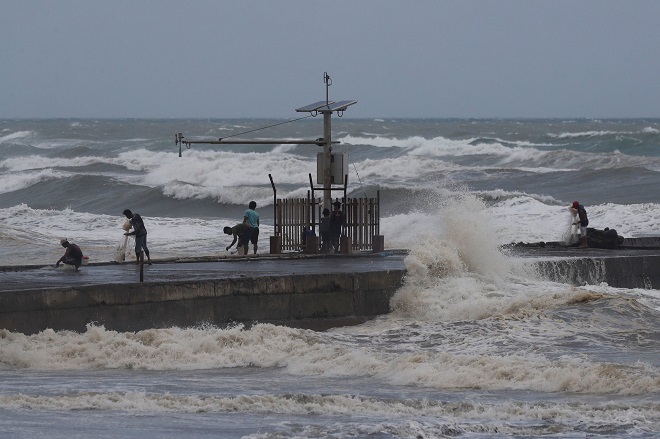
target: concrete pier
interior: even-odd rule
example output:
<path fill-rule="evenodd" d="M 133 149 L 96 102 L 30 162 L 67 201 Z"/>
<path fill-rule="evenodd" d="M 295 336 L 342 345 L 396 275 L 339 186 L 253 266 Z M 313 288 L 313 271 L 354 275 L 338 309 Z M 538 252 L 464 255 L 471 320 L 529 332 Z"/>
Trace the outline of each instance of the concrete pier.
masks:
<path fill-rule="evenodd" d="M 510 254 L 533 260 L 540 274 L 551 280 L 570 283 L 577 285 L 606 283 L 612 287 L 627 288 L 660 289 L 660 237 L 645 237 L 643 238 L 624 238 L 622 247 L 615 249 L 605 249 L 593 248 L 581 249 L 574 247 L 567 247 L 558 243 L 546 243 L 515 245 L 509 248 Z"/>
<path fill-rule="evenodd" d="M 390 299 L 403 282 L 406 272 L 404 261 L 406 251 L 386 251 L 381 253 L 324 256 L 292 255 L 157 261 L 152 266 L 145 266 L 144 282 L 140 284 L 138 268 L 132 264 L 93 264 L 76 271 L 33 266 L 0 268 L 0 329 L 31 334 L 47 329 L 82 331 L 92 322 L 112 330 L 129 331 L 176 326 L 183 327 L 207 324 L 222 326 L 238 323 L 249 325 L 259 322 L 320 330 L 359 323 L 389 312 Z M 660 248 L 626 248 L 611 250 L 540 247 L 512 248 L 511 255 L 529 260 L 545 278 L 576 285 L 606 283 L 615 287 L 660 289 Z"/>
<path fill-rule="evenodd" d="M 0 275 L 0 328 L 30 334 L 46 329 L 84 331 L 87 324 L 94 323 L 116 331 L 128 331 L 175 326 L 185 327 L 203 324 L 225 325 L 237 323 L 248 325 L 259 322 L 322 330 L 332 327 L 358 324 L 389 311 L 389 300 L 401 284 L 405 271 L 403 261 L 404 255 L 391 253 L 372 255 L 321 257 L 235 258 L 230 260 L 162 261 L 145 267 L 144 282 L 140 284 L 136 265 L 126 264 L 101 264 L 82 267 L 79 271 L 56 269 L 49 267 L 4 267 Z"/>

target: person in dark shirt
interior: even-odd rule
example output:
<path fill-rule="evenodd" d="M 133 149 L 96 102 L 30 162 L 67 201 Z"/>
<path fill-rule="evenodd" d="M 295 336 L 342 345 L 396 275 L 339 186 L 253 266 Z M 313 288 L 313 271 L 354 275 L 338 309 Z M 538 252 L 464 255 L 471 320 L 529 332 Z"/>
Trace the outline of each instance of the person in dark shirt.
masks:
<path fill-rule="evenodd" d="M 140 215 L 136 213 L 132 213 L 128 208 L 122 212 L 129 220 L 134 230 L 130 233 L 126 233 L 123 235 L 135 235 L 135 251 L 138 265 L 140 261 L 140 253 L 143 249 L 148 260 L 148 264 L 151 265 L 150 253 L 147 247 L 147 231 L 143 221 Z"/>
<path fill-rule="evenodd" d="M 329 232 L 331 245 L 333 253 L 338 253 L 340 248 L 340 238 L 342 230 L 342 226 L 344 221 L 343 214 L 341 210 L 341 201 L 337 201 L 333 203 L 333 210 L 330 215 L 330 228 Z"/>
<path fill-rule="evenodd" d="M 64 254 L 56 263 L 56 267 L 59 267 L 60 263 L 63 263 L 69 265 L 74 265 L 76 270 L 80 267 L 82 263 L 83 253 L 78 245 L 69 243 L 67 239 L 65 238 L 60 241 L 62 245 L 66 250 Z"/>
<path fill-rule="evenodd" d="M 245 256 L 248 252 L 248 247 L 253 231 L 253 227 L 246 223 L 236 224 L 234 227 L 224 227 L 223 232 L 228 235 L 233 235 L 233 239 L 232 243 L 226 247 L 227 252 L 238 240 L 237 248 L 243 247 Z"/>
<path fill-rule="evenodd" d="M 321 238 L 321 249 L 322 253 L 328 253 L 330 249 L 331 245 L 330 240 L 330 212 L 328 208 L 324 208 L 322 212 L 322 217 L 320 220 L 320 225 L 319 229 Z"/>
<path fill-rule="evenodd" d="M 579 225 L 580 229 L 580 244 L 578 248 L 588 248 L 587 227 L 589 223 L 586 210 L 584 206 L 577 201 L 574 201 L 571 207 L 577 211 L 578 216 L 578 220 L 573 223 L 575 225 Z"/>

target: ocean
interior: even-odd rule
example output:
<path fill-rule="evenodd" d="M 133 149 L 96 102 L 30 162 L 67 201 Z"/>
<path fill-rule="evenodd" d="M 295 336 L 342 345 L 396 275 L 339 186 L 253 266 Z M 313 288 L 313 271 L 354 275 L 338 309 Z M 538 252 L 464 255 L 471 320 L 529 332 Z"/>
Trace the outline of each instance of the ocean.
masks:
<path fill-rule="evenodd" d="M 535 271 L 530 260 L 510 254 L 502 246 L 515 242 L 563 241 L 570 231 L 569 205 L 576 199 L 587 208 L 591 227 L 615 229 L 623 237 L 660 236 L 660 119 L 617 120 L 354 119 L 333 117 L 334 151 L 349 155 L 349 197 L 381 197 L 381 227 L 386 249 L 408 249 L 406 281 L 392 299 L 390 313 L 361 325 L 320 332 L 275 326 L 167 328 L 124 333 L 91 324 L 84 333 L 47 330 L 29 336 L 0 329 L 0 437 L 5 438 L 386 438 L 655 438 L 660 436 L 660 291 L 552 281 Z M 320 116 L 296 121 L 249 119 L 94 120 L 90 119 L 0 120 L 0 265 L 53 265 L 62 254 L 61 237 L 78 243 L 92 262 L 112 261 L 123 236 L 124 208 L 140 214 L 145 222 L 152 259 L 222 255 L 230 241 L 221 228 L 241 222 L 249 201 L 255 200 L 261 217 L 259 253 L 267 253 L 273 228 L 273 181 L 279 198 L 306 196 L 320 147 L 307 145 L 193 145 L 180 151 L 173 138 L 179 131 L 187 138 L 316 139 L 324 134 Z"/>

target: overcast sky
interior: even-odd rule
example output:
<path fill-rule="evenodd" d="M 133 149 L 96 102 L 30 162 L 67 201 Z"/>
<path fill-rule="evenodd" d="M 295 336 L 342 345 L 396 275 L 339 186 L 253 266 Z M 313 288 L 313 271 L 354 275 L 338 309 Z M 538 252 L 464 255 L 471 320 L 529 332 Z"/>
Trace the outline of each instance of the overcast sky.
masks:
<path fill-rule="evenodd" d="M 165 117 L 265 117 L 288 118 L 299 116 L 293 109 L 325 98 L 324 71 L 332 77 L 331 100 L 356 99 L 358 104 L 347 109 L 345 117 L 478 117 L 660 117 L 660 0 L 482 0 L 429 1 L 347 0 L 226 0 L 2 0 L 0 7 L 0 117 L 80 117 L 84 118 Z"/>

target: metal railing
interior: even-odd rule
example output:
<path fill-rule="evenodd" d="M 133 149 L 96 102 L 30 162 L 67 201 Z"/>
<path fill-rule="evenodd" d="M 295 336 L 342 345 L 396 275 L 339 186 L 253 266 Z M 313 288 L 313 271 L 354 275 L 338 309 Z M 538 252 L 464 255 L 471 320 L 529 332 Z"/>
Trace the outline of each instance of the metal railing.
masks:
<path fill-rule="evenodd" d="M 342 208 L 344 212 L 344 225 L 342 229 L 342 235 L 349 236 L 353 251 L 373 250 L 374 237 L 380 234 L 380 216 L 379 203 L 380 195 L 377 191 L 377 198 L 348 198 Z"/>
<path fill-rule="evenodd" d="M 274 233 L 280 244 L 279 252 L 306 251 L 310 253 L 316 253 L 320 249 L 307 249 L 307 232 L 311 231 L 314 237 L 319 237 L 320 219 L 322 215 L 323 203 L 321 198 L 313 198 L 308 194 L 308 198 L 282 199 L 276 199 L 274 210 Z M 342 237 L 348 237 L 351 247 L 351 251 L 368 251 L 374 249 L 374 238 L 380 234 L 380 195 L 378 191 L 376 198 L 350 198 L 333 200 L 341 202 L 344 221 L 342 228 Z M 320 246 L 320 241 L 315 238 L 312 242 Z"/>
<path fill-rule="evenodd" d="M 317 230 L 314 229 L 315 221 L 312 217 L 315 205 L 321 203 L 320 199 L 309 198 L 283 199 L 277 199 L 275 207 L 275 236 L 279 236 L 281 245 L 280 252 L 291 251 L 304 251 L 306 247 L 306 233 L 311 227 L 317 237 L 318 235 Z"/>

